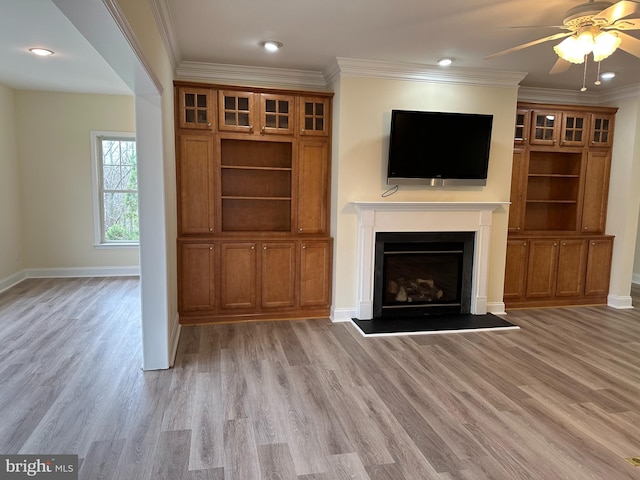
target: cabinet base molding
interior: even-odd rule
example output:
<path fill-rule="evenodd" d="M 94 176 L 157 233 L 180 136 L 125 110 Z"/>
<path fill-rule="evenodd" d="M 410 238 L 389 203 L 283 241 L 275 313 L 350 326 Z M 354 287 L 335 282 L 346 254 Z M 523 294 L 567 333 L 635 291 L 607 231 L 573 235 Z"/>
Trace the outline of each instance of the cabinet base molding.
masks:
<path fill-rule="evenodd" d="M 194 325 L 215 324 L 267 321 L 288 321 L 303 320 L 323 318 L 330 318 L 330 308 L 319 308 L 300 311 L 274 313 L 232 314 L 205 314 L 201 315 L 193 314 L 180 314 L 180 324 L 184 326 Z"/>
<path fill-rule="evenodd" d="M 506 309 L 540 308 L 549 307 L 591 306 L 596 306 L 607 305 L 607 295 L 603 296 L 596 296 L 587 298 L 581 297 L 574 297 L 546 299 L 531 299 L 515 301 L 505 301 Z"/>

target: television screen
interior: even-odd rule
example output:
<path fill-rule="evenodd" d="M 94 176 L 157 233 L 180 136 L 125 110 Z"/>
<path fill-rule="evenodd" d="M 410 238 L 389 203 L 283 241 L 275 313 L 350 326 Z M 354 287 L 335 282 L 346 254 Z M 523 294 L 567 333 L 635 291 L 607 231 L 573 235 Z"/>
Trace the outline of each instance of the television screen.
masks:
<path fill-rule="evenodd" d="M 483 114 L 453 113 L 418 111 L 392 110 L 387 180 L 388 184 L 462 185 L 486 185 L 493 115 Z"/>

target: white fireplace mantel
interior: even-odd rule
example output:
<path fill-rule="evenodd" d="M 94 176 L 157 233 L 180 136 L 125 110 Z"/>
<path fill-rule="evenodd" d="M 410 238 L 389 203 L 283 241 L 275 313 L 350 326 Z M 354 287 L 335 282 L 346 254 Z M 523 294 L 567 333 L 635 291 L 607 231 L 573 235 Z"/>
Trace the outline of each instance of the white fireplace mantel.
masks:
<path fill-rule="evenodd" d="M 355 316 L 360 319 L 371 319 L 373 315 L 375 236 L 377 232 L 475 232 L 471 308 L 471 314 L 483 314 L 487 312 L 487 300 L 486 296 L 492 219 L 492 211 L 510 202 L 380 202 L 354 201 L 358 214 L 358 248 L 357 253 L 358 297 Z"/>

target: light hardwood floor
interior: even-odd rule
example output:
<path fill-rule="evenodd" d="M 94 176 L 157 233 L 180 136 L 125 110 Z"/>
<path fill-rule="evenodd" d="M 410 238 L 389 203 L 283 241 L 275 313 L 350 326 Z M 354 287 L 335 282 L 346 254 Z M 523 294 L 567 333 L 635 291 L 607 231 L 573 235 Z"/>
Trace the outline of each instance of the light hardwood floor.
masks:
<path fill-rule="evenodd" d="M 332 324 L 327 320 L 271 322 L 183 327 L 175 368 L 167 371 L 141 372 L 139 285 L 135 278 L 28 280 L 0 295 L 0 453 L 75 453 L 81 458 L 80 479 L 166 480 L 199 479 L 236 480 L 447 479 L 623 480 L 640 479 L 640 469 L 625 462 L 625 457 L 640 456 L 640 311 L 593 307 L 512 311 L 507 318 L 522 327 L 520 331 L 364 339 L 351 324 Z"/>

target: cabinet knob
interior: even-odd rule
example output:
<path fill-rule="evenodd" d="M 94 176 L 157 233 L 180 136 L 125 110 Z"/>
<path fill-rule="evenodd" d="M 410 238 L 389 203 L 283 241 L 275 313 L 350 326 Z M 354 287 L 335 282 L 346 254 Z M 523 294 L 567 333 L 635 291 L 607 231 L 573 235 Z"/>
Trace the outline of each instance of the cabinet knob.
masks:
<path fill-rule="evenodd" d="M 255 245 L 253 245 L 250 247 L 252 251 L 253 250 L 255 249 Z"/>
<path fill-rule="evenodd" d="M 520 227 L 516 227 L 516 230 L 519 231 L 520 229 Z"/>
<path fill-rule="evenodd" d="M 299 232 L 303 232 L 303 228 L 299 228 Z"/>
<path fill-rule="evenodd" d="M 526 246 L 527 246 L 527 242 L 525 242 L 521 245 Z"/>
<path fill-rule="evenodd" d="M 264 134 L 265 132 L 265 127 L 262 127 L 261 130 L 261 134 Z"/>
<path fill-rule="evenodd" d="M 591 245 L 594 246 L 596 245 L 596 242 L 592 242 Z"/>
<path fill-rule="evenodd" d="M 213 250 L 213 246 L 209 246 L 209 250 Z"/>
<path fill-rule="evenodd" d="M 265 244 L 263 247 L 263 250 L 266 250 L 267 248 L 267 247 Z"/>
<path fill-rule="evenodd" d="M 210 232 L 213 231 L 213 227 L 210 227 L 209 230 Z"/>
<path fill-rule="evenodd" d="M 210 127 L 213 125 L 209 122 L 208 124 L 207 122 L 207 126 Z"/>
<path fill-rule="evenodd" d="M 566 246 L 566 242 L 562 242 L 562 246 Z"/>
<path fill-rule="evenodd" d="M 557 242 L 555 242 L 554 241 L 553 246 L 557 246 Z"/>
<path fill-rule="evenodd" d="M 302 249 L 306 249 L 307 248 L 306 245 L 302 245 Z"/>

